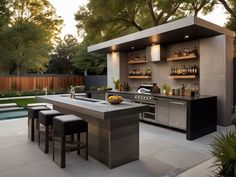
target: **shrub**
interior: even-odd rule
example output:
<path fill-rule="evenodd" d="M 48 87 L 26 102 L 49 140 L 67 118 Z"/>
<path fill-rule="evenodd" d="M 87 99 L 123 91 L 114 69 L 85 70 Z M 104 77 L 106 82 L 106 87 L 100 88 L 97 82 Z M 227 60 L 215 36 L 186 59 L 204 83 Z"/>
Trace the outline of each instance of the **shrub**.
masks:
<path fill-rule="evenodd" d="M 234 177 L 236 174 L 236 132 L 230 132 L 226 133 L 221 133 L 213 139 L 215 140 L 211 146 L 212 148 L 212 153 L 215 158 L 216 156 L 216 159 L 214 165 L 215 166 L 217 167 L 215 172 L 220 175 L 227 177 Z"/>

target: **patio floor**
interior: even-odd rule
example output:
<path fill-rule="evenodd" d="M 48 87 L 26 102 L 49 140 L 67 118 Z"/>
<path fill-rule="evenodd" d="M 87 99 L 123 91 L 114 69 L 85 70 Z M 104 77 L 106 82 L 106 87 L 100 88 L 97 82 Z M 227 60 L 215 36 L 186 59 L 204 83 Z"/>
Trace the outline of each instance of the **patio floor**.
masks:
<path fill-rule="evenodd" d="M 3 177 L 83 177 L 162 177 L 173 177 L 179 175 L 179 177 L 183 177 L 187 176 L 196 177 L 190 174 L 195 172 L 197 177 L 205 177 L 207 172 L 196 172 L 196 169 L 205 169 L 211 161 L 210 159 L 209 146 L 213 138 L 214 133 L 208 135 L 193 141 L 187 141 L 184 133 L 182 133 L 151 125 L 144 123 L 140 123 L 140 160 L 132 162 L 111 170 L 102 164 L 91 158 L 87 161 L 80 157 L 73 152 L 67 154 L 67 167 L 64 169 L 60 169 L 52 160 L 52 153 L 45 154 L 38 149 L 37 143 L 28 141 L 27 132 L 27 121 L 26 117 L 21 119 L 8 120 L 0 121 L 0 176 Z M 187 170 L 199 164 L 200 165 L 190 170 Z M 185 171 L 185 173 L 180 174 Z"/>

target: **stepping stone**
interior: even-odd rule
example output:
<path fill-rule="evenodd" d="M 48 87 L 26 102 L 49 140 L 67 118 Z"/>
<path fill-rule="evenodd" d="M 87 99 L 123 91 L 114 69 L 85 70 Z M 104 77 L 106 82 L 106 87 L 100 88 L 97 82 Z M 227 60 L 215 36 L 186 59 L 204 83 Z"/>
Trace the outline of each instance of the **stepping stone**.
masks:
<path fill-rule="evenodd" d="M 13 107 L 17 107 L 17 104 L 15 103 L 8 103 L 4 104 L 0 104 L 0 108 L 4 108 Z"/>
<path fill-rule="evenodd" d="M 10 107 L 6 108 L 0 108 L 0 113 L 3 112 L 13 111 L 24 110 L 24 108 L 22 107 Z"/>

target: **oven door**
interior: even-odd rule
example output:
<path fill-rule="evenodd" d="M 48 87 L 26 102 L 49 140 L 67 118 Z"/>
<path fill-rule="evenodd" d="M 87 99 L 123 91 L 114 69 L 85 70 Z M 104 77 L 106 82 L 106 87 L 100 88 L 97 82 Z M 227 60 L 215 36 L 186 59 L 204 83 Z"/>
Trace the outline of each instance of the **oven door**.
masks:
<path fill-rule="evenodd" d="M 157 105 L 153 104 L 149 104 L 149 111 L 147 112 L 143 112 L 143 115 L 142 120 L 143 120 L 155 123 L 156 122 L 155 111 L 155 106 Z"/>

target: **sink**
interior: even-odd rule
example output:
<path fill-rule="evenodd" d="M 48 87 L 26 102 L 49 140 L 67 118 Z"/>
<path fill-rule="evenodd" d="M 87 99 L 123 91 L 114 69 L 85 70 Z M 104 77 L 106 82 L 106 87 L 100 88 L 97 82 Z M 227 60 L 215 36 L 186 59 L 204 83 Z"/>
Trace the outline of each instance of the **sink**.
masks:
<path fill-rule="evenodd" d="M 95 100 L 87 98 L 82 98 L 78 97 L 80 98 L 76 97 L 75 98 L 76 100 L 80 100 L 90 102 L 95 102 L 93 103 L 97 102 L 101 102 L 99 100 Z"/>

